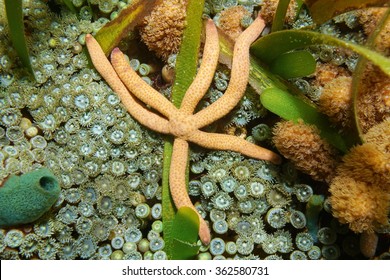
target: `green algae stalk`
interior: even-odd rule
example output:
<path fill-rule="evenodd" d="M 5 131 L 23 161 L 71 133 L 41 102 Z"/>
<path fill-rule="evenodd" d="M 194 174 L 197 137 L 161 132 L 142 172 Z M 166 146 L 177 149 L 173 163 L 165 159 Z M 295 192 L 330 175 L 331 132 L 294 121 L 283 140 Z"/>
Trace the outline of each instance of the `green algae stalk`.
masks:
<path fill-rule="evenodd" d="M 65 5 L 71 12 L 76 13 L 77 13 L 77 9 L 76 8 L 73 4 L 71 0 L 63 0 L 63 2 Z"/>
<path fill-rule="evenodd" d="M 308 232 L 312 237 L 315 243 L 317 240 L 317 233 L 319 229 L 319 215 L 321 211 L 323 208 L 324 196 L 322 195 L 315 195 L 311 196 L 308 202 L 307 201 L 305 216 L 306 214 Z"/>
<path fill-rule="evenodd" d="M 133 1 L 129 7 L 121 11 L 118 17 L 106 24 L 104 27 L 99 30 L 95 36 L 95 38 L 99 43 L 105 54 L 107 55 L 111 52 L 114 47 L 118 45 L 122 38 L 128 34 L 147 14 L 149 14 L 157 2 L 157 0 L 151 0 L 145 1 L 137 0 Z"/>
<path fill-rule="evenodd" d="M 283 29 L 285 17 L 287 12 L 288 7 L 290 3 L 290 0 L 280 0 L 278 5 L 277 8 L 272 24 L 271 32 L 273 32 L 278 31 Z"/>
<path fill-rule="evenodd" d="M 22 0 L 5 0 L 4 3 L 5 3 L 6 13 L 7 18 L 10 32 L 10 37 L 14 47 L 21 61 L 30 73 L 34 76 L 34 72 L 31 65 L 29 53 L 27 45 L 27 41 L 25 37 L 23 17 Z"/>
<path fill-rule="evenodd" d="M 195 77 L 197 68 L 197 59 L 200 46 L 200 36 L 202 28 L 202 16 L 204 0 L 199 1 L 189 0 L 187 6 L 187 14 L 186 19 L 187 25 L 184 30 L 182 43 L 176 61 L 176 75 L 172 91 L 172 101 L 175 106 L 179 108 L 185 93 Z M 176 248 L 179 242 L 181 246 L 180 250 L 188 251 L 185 258 L 189 258 L 194 257 L 196 253 L 193 249 L 197 238 L 198 233 L 197 229 L 195 238 L 187 239 L 186 241 L 182 236 L 181 240 L 174 236 L 174 232 L 176 232 L 177 228 L 183 226 L 179 223 L 174 223 L 175 217 L 174 207 L 169 188 L 169 174 L 173 145 L 172 137 L 165 141 L 164 148 L 163 173 L 162 180 L 162 208 L 165 248 L 168 257 L 173 259 L 184 258 L 183 252 L 178 252 Z M 196 225 L 199 227 L 199 220 Z M 185 212 L 191 212 L 193 210 Z"/>
<path fill-rule="evenodd" d="M 0 189 L 0 227 L 5 227 L 29 223 L 35 221 L 48 211 L 58 198 L 60 193 L 60 189 L 58 181 L 51 171 L 45 168 L 42 168 L 22 175 L 21 176 L 11 175 Z"/>

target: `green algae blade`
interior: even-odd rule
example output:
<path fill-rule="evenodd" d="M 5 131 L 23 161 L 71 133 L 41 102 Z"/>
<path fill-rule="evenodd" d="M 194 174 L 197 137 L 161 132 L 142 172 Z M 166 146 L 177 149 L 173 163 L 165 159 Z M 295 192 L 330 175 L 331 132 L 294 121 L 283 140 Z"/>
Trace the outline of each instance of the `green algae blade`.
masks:
<path fill-rule="evenodd" d="M 272 24 L 271 31 L 272 32 L 278 31 L 283 29 L 285 18 L 290 1 L 291 0 L 280 0 L 278 4 Z"/>
<path fill-rule="evenodd" d="M 200 247 L 201 246 L 197 245 L 199 226 L 199 218 L 196 212 L 188 207 L 181 207 L 177 212 L 172 223 L 172 233 L 173 243 L 172 241 L 173 248 L 171 258 L 174 260 L 182 260 L 193 259 L 198 252 Z"/>
<path fill-rule="evenodd" d="M 297 11 L 299 12 L 304 4 L 304 0 L 297 0 L 295 1 L 297 5 Z"/>
<path fill-rule="evenodd" d="M 170 197 L 169 180 L 169 173 L 171 161 L 171 157 L 173 146 L 173 141 L 172 137 L 167 137 L 164 142 L 163 163 L 162 186 L 162 218 L 164 225 L 164 235 L 169 235 L 173 218 L 175 214 L 174 204 L 171 195 Z"/>
<path fill-rule="evenodd" d="M 165 251 L 170 259 L 172 258 L 173 248 L 172 228 L 175 215 L 175 211 L 174 204 L 173 200 L 170 194 L 169 181 L 169 173 L 171 161 L 173 146 L 173 140 L 171 136 L 164 141 L 163 161 L 162 184 L 162 213 L 163 231 L 165 246 Z"/>
<path fill-rule="evenodd" d="M 318 238 L 317 237 L 317 233 L 319 229 L 319 221 L 320 213 L 323 209 L 324 197 L 323 195 L 318 195 L 314 194 L 316 195 L 312 195 L 306 205 L 306 209 L 305 214 L 307 221 L 307 228 L 309 233 L 312 237 L 315 242 L 317 242 Z"/>
<path fill-rule="evenodd" d="M 365 8 L 370 7 L 379 7 L 389 5 L 389 0 L 303 0 L 309 9 L 311 15 L 313 19 L 316 23 L 320 24 L 336 16 L 345 12 L 357 9 Z"/>
<path fill-rule="evenodd" d="M 351 91 L 352 93 L 352 103 L 353 115 L 356 132 L 359 137 L 361 142 L 363 142 L 363 131 L 361 125 L 359 121 L 358 110 L 358 100 L 359 96 L 360 86 L 364 78 L 364 71 L 366 67 L 368 61 L 365 57 L 360 57 L 352 77 L 353 78 Z M 374 47 L 375 42 L 381 32 L 386 32 L 385 27 L 387 23 L 390 19 L 390 8 L 388 8 L 386 12 L 383 16 L 377 27 L 368 39 L 366 47 Z"/>
<path fill-rule="evenodd" d="M 378 53 L 363 46 L 346 41 L 338 39 L 332 36 L 311 31 L 297 30 L 285 30 L 272 33 L 261 38 L 252 44 L 251 50 L 254 55 L 267 64 L 269 64 L 279 56 L 289 51 L 296 49 L 318 44 L 324 44 L 348 49 L 355 52 L 369 60 L 374 64 L 381 68 L 384 73 L 390 76 L 390 59 Z"/>
<path fill-rule="evenodd" d="M 279 56 L 271 63 L 270 68 L 271 72 L 280 76 L 286 79 L 304 77 L 310 75 L 314 73 L 316 69 L 316 61 L 309 51 L 301 50 L 303 51 L 298 51 L 290 52 L 283 54 Z"/>
<path fill-rule="evenodd" d="M 202 28 L 202 16 L 204 1 L 189 0 L 187 3 L 186 19 L 187 25 L 184 31 L 181 46 L 176 61 L 176 75 L 172 90 L 172 101 L 176 107 L 180 107 L 180 105 L 185 93 L 192 82 L 196 74 L 198 53 L 200 46 L 200 36 Z M 173 140 L 170 136 L 164 143 L 163 173 L 162 178 L 162 216 L 164 232 L 165 250 L 169 259 L 181 257 L 177 255 L 177 247 L 182 245 L 183 253 L 188 258 L 193 257 L 197 253 L 187 241 L 174 236 L 174 229 L 173 222 L 175 218 L 175 208 L 170 194 L 169 183 L 169 174 L 173 145 Z M 198 235 L 198 231 L 192 228 L 193 234 Z M 188 167 L 186 177 L 188 178 Z"/>
<path fill-rule="evenodd" d="M 25 36 L 24 28 L 23 15 L 22 4 L 22 0 L 4 0 L 6 12 L 10 33 L 10 37 L 13 45 L 22 63 L 34 78 L 34 72 L 31 65 L 29 53 Z"/>
<path fill-rule="evenodd" d="M 345 153 L 348 149 L 350 145 L 342 135 L 337 130 L 333 128 L 326 116 L 318 112 L 316 108 L 308 104 L 297 97 L 292 95 L 285 91 L 275 88 L 271 88 L 264 90 L 260 97 L 261 102 L 265 108 L 277 115 L 286 120 L 291 120 L 296 122 L 301 119 L 306 123 L 314 125 L 319 129 L 321 137 L 327 140 L 329 144 L 330 144 L 339 150 Z"/>
<path fill-rule="evenodd" d="M 134 0 L 130 6 L 123 10 L 121 12 L 118 17 L 108 23 L 98 31 L 94 37 L 99 43 L 105 54 L 107 55 L 111 52 L 113 48 L 117 46 L 123 37 L 127 35 L 129 31 L 133 30 L 136 25 L 147 15 L 149 14 L 155 5 L 159 0 Z"/>
<path fill-rule="evenodd" d="M 204 1 L 188 1 L 187 14 L 186 18 L 187 24 L 183 34 L 182 43 L 179 53 L 176 60 L 176 75 L 172 91 L 172 101 L 175 106 L 179 107 L 183 98 L 185 93 L 191 84 L 196 74 L 197 68 L 198 55 L 200 47 L 200 40 L 202 28 L 202 20 L 201 20 L 203 11 Z"/>

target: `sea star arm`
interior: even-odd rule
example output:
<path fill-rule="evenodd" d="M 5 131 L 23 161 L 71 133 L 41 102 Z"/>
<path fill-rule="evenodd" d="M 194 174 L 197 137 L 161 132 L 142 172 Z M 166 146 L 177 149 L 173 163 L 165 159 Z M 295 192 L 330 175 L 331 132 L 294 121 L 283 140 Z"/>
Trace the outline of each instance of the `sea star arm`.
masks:
<path fill-rule="evenodd" d="M 232 68 L 230 81 L 228 87 L 223 95 L 216 101 L 209 106 L 195 114 L 192 118 L 197 128 L 201 128 L 223 117 L 233 109 L 241 99 L 245 93 L 245 92 L 249 77 L 250 62 L 249 57 L 249 48 L 251 44 L 260 34 L 265 27 L 265 23 L 261 17 L 257 17 L 254 21 L 237 39 L 234 47 Z"/>
<path fill-rule="evenodd" d="M 171 160 L 169 179 L 170 189 L 171 195 L 177 209 L 181 207 L 189 207 L 195 211 L 198 215 L 200 224 L 199 231 L 199 236 L 201 240 L 204 244 L 209 244 L 211 238 L 209 229 L 207 224 L 197 211 L 193 205 L 188 195 L 186 187 L 186 180 L 185 176 L 188 157 L 189 147 L 188 142 L 184 140 L 179 138 L 175 138 L 173 146 L 173 150 Z"/>
<path fill-rule="evenodd" d="M 219 45 L 218 32 L 215 25 L 210 18 L 206 23 L 205 30 L 206 28 L 206 37 L 203 55 L 201 65 L 195 78 L 193 82 L 188 89 L 183 99 L 181 104 L 180 111 L 185 113 L 192 114 L 201 98 L 202 98 L 207 91 L 214 77 L 214 73 L 216 68 L 218 64 L 219 50 Z"/>
<path fill-rule="evenodd" d="M 120 48 L 115 48 L 111 54 L 111 61 L 114 68 L 116 72 L 121 80 L 130 91 L 139 99 L 146 104 L 147 104 L 168 118 L 171 118 L 173 113 L 178 110 L 175 106 L 160 93 L 145 82 L 131 67 L 125 58 L 123 54 L 119 49 Z"/>
<path fill-rule="evenodd" d="M 123 84 L 114 70 L 97 41 L 88 33 L 86 36 L 86 43 L 92 62 L 96 69 L 119 97 L 122 103 L 133 117 L 144 126 L 161 133 L 168 134 L 168 121 L 165 119 L 154 113 L 149 111 L 135 100 Z"/>
<path fill-rule="evenodd" d="M 235 136 L 230 135 L 213 133 L 209 133 L 198 130 L 188 137 L 188 141 L 192 142 L 201 146 L 209 149 L 220 150 L 229 150 L 243 154 L 252 158 L 271 161 L 271 162 L 276 164 L 280 164 L 281 160 L 280 156 L 273 152 L 269 150 L 254 144 L 243 139 Z"/>

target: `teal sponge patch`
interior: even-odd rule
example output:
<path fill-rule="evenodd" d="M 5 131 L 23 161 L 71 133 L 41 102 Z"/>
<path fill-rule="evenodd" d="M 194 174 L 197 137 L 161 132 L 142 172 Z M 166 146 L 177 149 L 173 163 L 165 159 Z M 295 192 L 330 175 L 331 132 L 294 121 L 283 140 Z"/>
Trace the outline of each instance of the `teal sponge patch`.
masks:
<path fill-rule="evenodd" d="M 0 227 L 5 227 L 29 223 L 34 221 L 41 217 L 44 213 L 48 211 L 58 198 L 60 193 L 60 187 L 57 179 L 49 169 L 43 168 L 21 175 L 22 176 L 11 175 L 0 189 Z"/>

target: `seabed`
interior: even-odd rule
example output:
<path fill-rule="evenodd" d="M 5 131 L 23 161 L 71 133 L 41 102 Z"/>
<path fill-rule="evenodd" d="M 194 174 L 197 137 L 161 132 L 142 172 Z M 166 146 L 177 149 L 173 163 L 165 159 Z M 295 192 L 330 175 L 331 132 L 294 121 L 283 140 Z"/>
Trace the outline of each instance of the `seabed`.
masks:
<path fill-rule="evenodd" d="M 166 243 L 162 184 L 165 136 L 146 129 L 129 114 L 119 98 L 91 64 L 85 44 L 85 34 L 94 35 L 123 11 L 141 1 L 121 0 L 22 0 L 24 29 L 33 75 L 23 63 L 13 43 L 5 10 L 5 0 L 0 0 L 0 259 L 87 260 L 160 260 L 172 258 Z M 238 136 L 280 154 L 283 158 L 282 164 L 276 165 L 266 161 L 252 159 L 235 152 L 207 150 L 191 144 L 188 181 L 188 193 L 195 207 L 208 223 L 211 231 L 211 243 L 207 245 L 197 242 L 198 250 L 192 259 L 307 260 L 330 259 L 390 259 L 389 211 L 390 207 L 390 77 L 370 63 L 359 78 L 355 74 L 359 56 L 349 49 L 323 44 L 303 48 L 315 59 L 315 71 L 303 77 L 283 79 L 329 118 L 333 128 L 344 133 L 359 120 L 364 143 L 355 143 L 350 151 L 342 153 L 326 142 L 317 129 L 302 122 L 283 121 L 260 102 L 259 93 L 249 84 L 244 97 L 232 112 L 204 130 Z M 154 6 L 152 13 L 139 23 L 119 44 L 119 48 L 128 56 L 130 64 L 145 81 L 169 99 L 171 95 L 176 58 L 184 25 L 186 1 L 170 0 Z M 309 10 L 303 6 L 297 14 L 295 7 L 302 1 L 291 1 L 284 24 L 285 29 L 311 30 L 364 46 L 388 8 L 367 8 L 342 14 L 315 27 Z M 270 32 L 278 0 L 206 0 L 202 17 L 211 19 L 233 41 L 253 20 L 260 12 L 267 25 L 262 37 Z M 231 69 L 219 62 L 212 84 L 197 109 L 205 108 L 222 96 L 229 83 Z M 373 48 L 385 57 L 390 55 L 389 20 L 382 27 L 383 34 Z M 353 81 L 361 82 L 359 101 L 352 100 Z M 359 108 L 352 113 L 352 106 Z"/>

